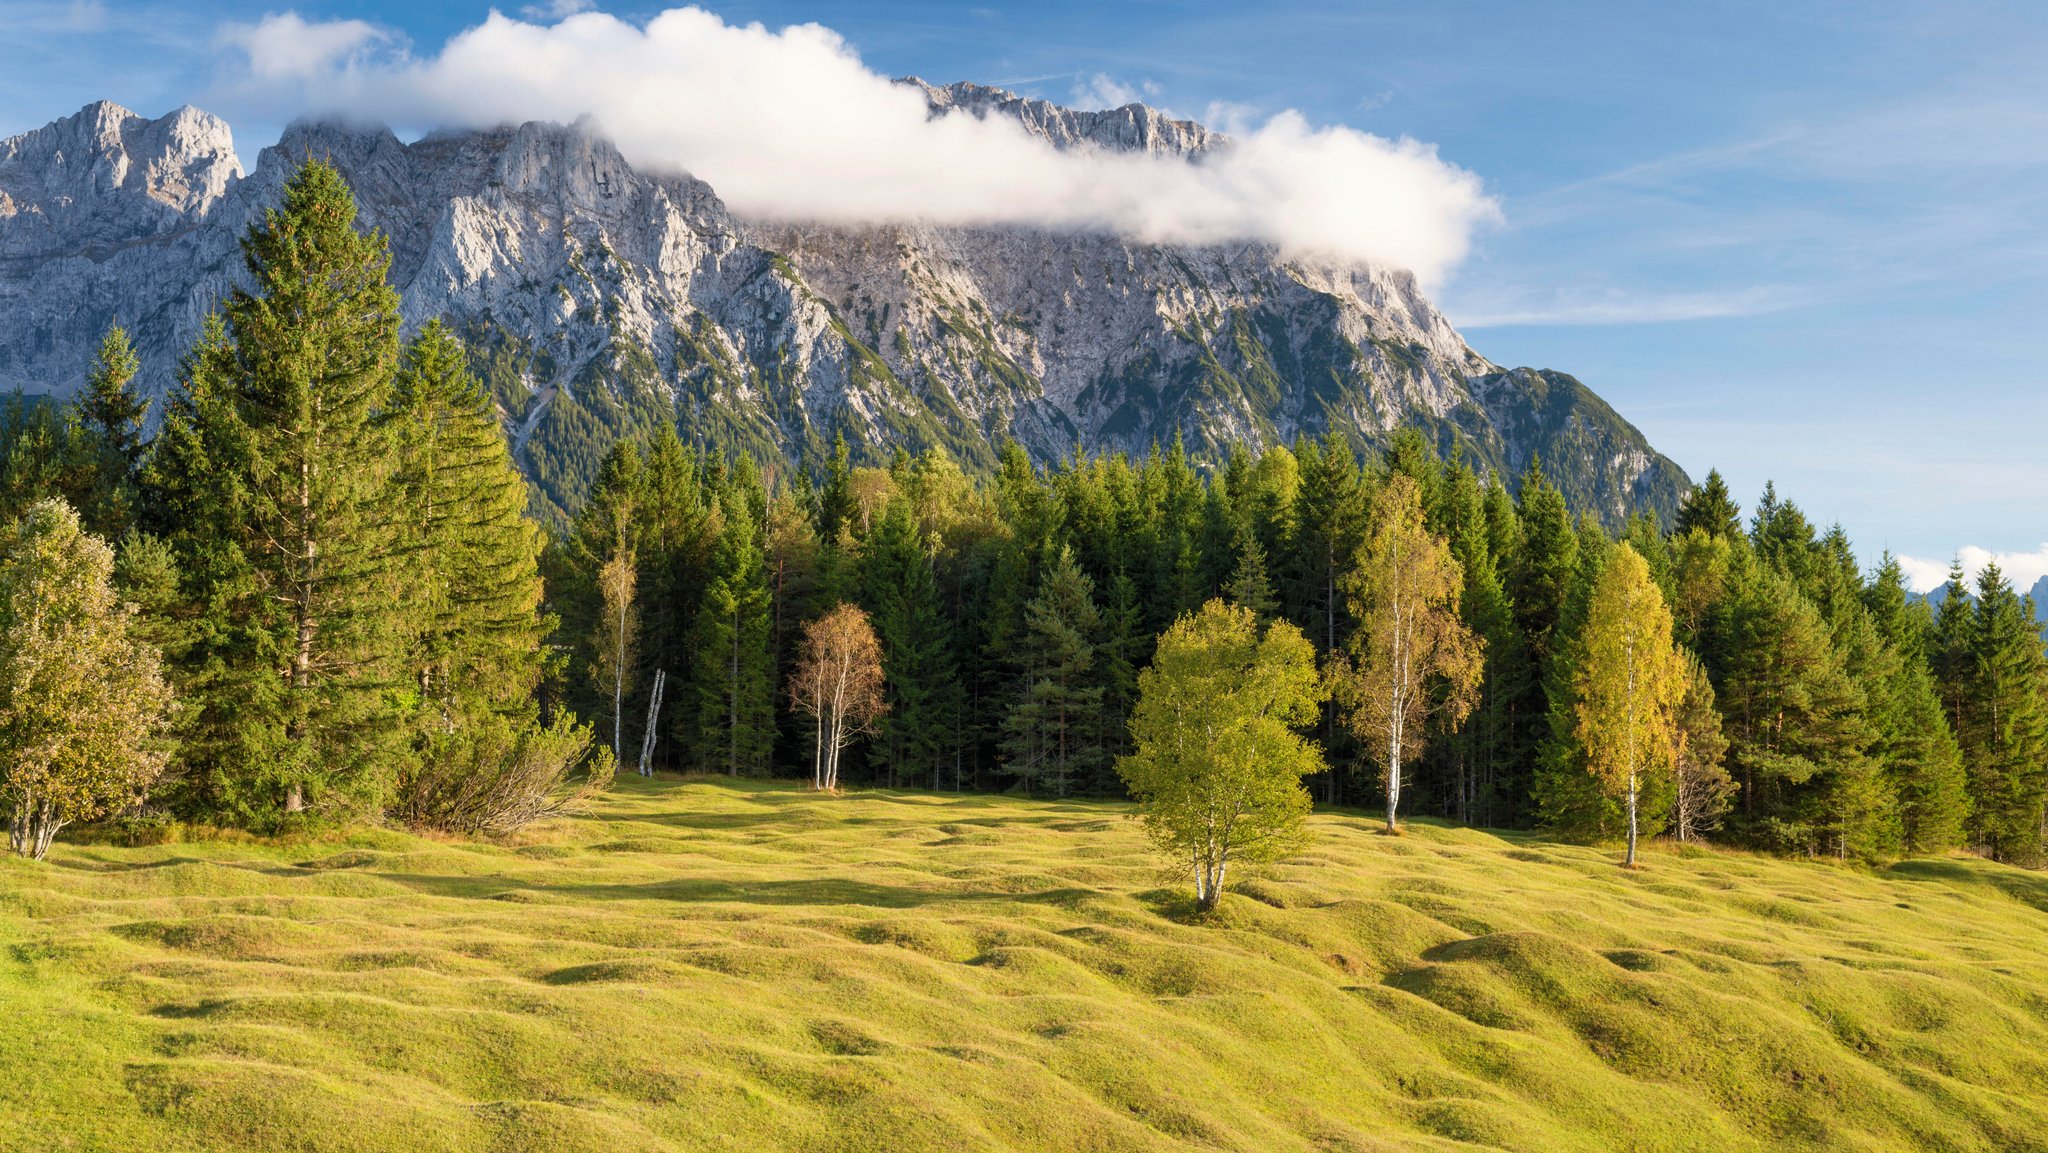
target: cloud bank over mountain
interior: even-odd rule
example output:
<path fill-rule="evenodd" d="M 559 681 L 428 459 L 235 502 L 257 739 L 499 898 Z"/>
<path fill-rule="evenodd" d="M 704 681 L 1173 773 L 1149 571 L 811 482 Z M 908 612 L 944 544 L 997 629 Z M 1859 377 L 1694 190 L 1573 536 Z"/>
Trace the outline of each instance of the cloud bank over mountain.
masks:
<path fill-rule="evenodd" d="M 1441 159 L 1431 145 L 1313 124 L 1289 111 L 1256 124 L 1229 124 L 1233 145 L 1196 158 L 1055 148 L 1005 117 L 931 116 L 922 93 L 868 69 L 840 35 L 815 23 L 771 31 L 758 24 L 732 25 L 701 9 L 681 7 L 637 25 L 600 12 L 580 12 L 551 23 L 496 14 L 423 55 L 389 31 L 359 20 L 309 21 L 290 13 L 223 29 L 222 36 L 245 60 L 230 84 L 240 98 L 308 114 L 379 120 L 410 131 L 593 117 L 637 166 L 685 170 L 709 182 L 736 212 L 757 218 L 852 223 L 919 220 L 948 225 L 1012 225 L 1113 232 L 1144 241 L 1183 244 L 1255 241 L 1304 255 L 1327 255 L 1412 270 L 1425 284 L 1440 283 L 1465 255 L 1477 229 L 1498 218 L 1498 207 L 1475 175 Z"/>

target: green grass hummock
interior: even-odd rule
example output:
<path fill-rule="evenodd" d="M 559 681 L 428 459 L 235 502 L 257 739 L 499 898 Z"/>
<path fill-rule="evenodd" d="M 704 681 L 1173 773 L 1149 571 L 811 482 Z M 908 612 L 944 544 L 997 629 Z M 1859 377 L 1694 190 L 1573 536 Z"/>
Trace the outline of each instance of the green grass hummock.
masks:
<path fill-rule="evenodd" d="M 28 1150 L 605 1150 L 1649 1150 L 2023 1150 L 2048 1148 L 2048 878 L 1966 858 L 1914 861 L 1876 871 L 1655 845 L 1633 873 L 1612 852 L 1416 822 L 1404 838 L 1377 837 L 1365 816 L 1318 814 L 1307 853 L 1234 884 L 1214 915 L 1195 921 L 1185 880 L 1163 872 L 1124 805 L 904 792 L 821 797 L 789 785 L 626 779 L 588 813 L 509 844 L 450 843 L 383 831 L 300 846 L 224 841 L 133 848 L 59 844 L 45 863 L 0 863 L 0 1148 Z"/>

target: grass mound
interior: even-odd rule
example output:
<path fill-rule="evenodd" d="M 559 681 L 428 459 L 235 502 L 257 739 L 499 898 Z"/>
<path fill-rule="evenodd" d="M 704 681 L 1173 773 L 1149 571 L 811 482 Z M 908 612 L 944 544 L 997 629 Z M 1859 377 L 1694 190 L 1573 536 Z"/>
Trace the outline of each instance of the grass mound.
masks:
<path fill-rule="evenodd" d="M 1912 861 L 1878 873 L 1709 850 L 1656 848 L 1630 873 L 1610 853 L 1418 822 L 1395 839 L 1348 815 L 1318 815 L 1309 852 L 1238 884 L 1213 916 L 1198 922 L 1119 805 L 901 793 L 822 798 L 793 787 L 627 778 L 589 814 L 513 844 L 461 844 L 380 832 L 319 844 L 60 845 L 45 864 L 0 861 L 0 1149 L 51 1150 L 1261 1150 L 2048 1150 L 2048 878 L 1973 860 Z"/>

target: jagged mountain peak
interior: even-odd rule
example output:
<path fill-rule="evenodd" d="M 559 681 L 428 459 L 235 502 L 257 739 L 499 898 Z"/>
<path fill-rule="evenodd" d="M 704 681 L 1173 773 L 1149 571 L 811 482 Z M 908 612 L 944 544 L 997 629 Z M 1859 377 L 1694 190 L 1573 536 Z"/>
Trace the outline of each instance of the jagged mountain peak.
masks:
<path fill-rule="evenodd" d="M 0 250 L 31 258 L 0 262 L 0 385 L 63 393 L 75 388 L 100 332 L 116 318 L 136 333 L 147 388 L 165 390 L 204 318 L 244 275 L 238 241 L 308 156 L 333 162 L 355 188 L 363 224 L 386 234 L 408 325 L 445 317 L 471 344 L 546 511 L 573 508 L 611 440 L 671 421 L 689 438 L 813 460 L 840 434 L 865 458 L 938 446 L 970 464 L 990 465 L 1006 439 L 1049 462 L 1075 447 L 1138 452 L 1181 436 L 1200 460 L 1219 461 L 1236 446 L 1336 433 L 1360 445 L 1383 444 L 1396 428 L 1413 425 L 1482 468 L 1511 477 L 1536 452 L 1578 506 L 1616 522 L 1637 506 L 1672 510 L 1687 478 L 1579 382 L 1560 374 L 1502 370 L 1469 347 L 1405 271 L 1336 260 L 1288 258 L 1268 244 L 1163 245 L 1114 235 L 1019 227 L 807 224 L 736 219 L 709 185 L 686 174 L 636 170 L 592 121 L 436 132 L 408 143 L 385 128 L 320 119 L 295 123 L 243 179 L 219 122 L 192 111 L 150 122 L 109 107 L 18 138 L 0 158 L 0 189 L 66 187 L 65 227 L 0 214 Z M 1090 147 L 1194 159 L 1226 138 L 1143 106 L 1084 113 L 982 86 L 917 84 L 938 115 L 1007 116 L 1061 148 Z M 153 199 L 148 179 L 76 180 L 77 139 L 135 166 L 189 164 L 217 178 L 202 197 Z"/>
<path fill-rule="evenodd" d="M 1019 121 L 1028 131 L 1062 150 L 1090 146 L 1115 151 L 1187 158 L 1227 146 L 1230 138 L 1194 121 L 1176 119 L 1143 103 L 1131 103 L 1115 109 L 1087 111 L 1066 108 L 1042 99 L 1025 97 L 1008 90 L 963 81 L 936 87 L 912 76 L 900 81 L 923 92 L 932 116 L 959 114 L 985 118 L 998 115 Z"/>
<path fill-rule="evenodd" d="M 227 124 L 189 105 L 152 120 L 109 101 L 100 101 L 40 128 L 0 142 L 0 257 L 33 258 L 71 254 L 103 257 L 115 248 L 180 228 L 205 215 L 243 174 Z"/>

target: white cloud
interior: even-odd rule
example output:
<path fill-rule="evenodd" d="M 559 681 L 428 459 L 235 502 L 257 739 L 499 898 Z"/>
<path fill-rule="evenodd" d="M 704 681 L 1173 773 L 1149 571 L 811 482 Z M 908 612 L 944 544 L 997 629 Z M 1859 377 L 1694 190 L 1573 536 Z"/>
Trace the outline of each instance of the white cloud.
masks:
<path fill-rule="evenodd" d="M 699 8 L 667 10 L 641 26 L 589 11 L 544 26 L 494 14 L 423 58 L 390 41 L 372 58 L 376 32 L 359 22 L 309 23 L 294 15 L 272 16 L 229 37 L 249 54 L 248 95 L 303 111 L 382 119 L 406 129 L 594 118 L 637 166 L 688 171 L 706 180 L 743 216 L 853 222 L 920 219 L 945 224 L 1014 224 L 1119 232 L 1146 241 L 1189 243 L 1260 240 L 1295 254 L 1323 254 L 1409 269 L 1430 284 L 1465 257 L 1473 231 L 1499 214 L 1477 177 L 1440 159 L 1431 145 L 1312 124 L 1286 111 L 1242 133 L 1235 147 L 1196 164 L 1138 155 L 1056 151 L 1010 122 L 955 115 L 931 120 L 920 94 L 868 69 L 839 35 L 815 23 L 781 29 L 729 25 Z"/>
<path fill-rule="evenodd" d="M 1484 282 L 1473 285 L 1470 294 L 1454 293 L 1445 299 L 1445 311 L 1460 329 L 1540 325 L 1551 326 L 1587 326 L 1665 323 L 1766 314 L 1796 307 L 1805 300 L 1803 294 L 1772 286 L 1686 293 L 1604 291 L 1600 292 L 1566 291 L 1518 293 Z"/>
<path fill-rule="evenodd" d="M 319 75 L 355 71 L 367 65 L 365 54 L 371 49 L 390 40 L 390 34 L 367 22 L 357 19 L 309 22 L 290 11 L 281 15 L 268 15 L 256 25 L 226 24 L 219 35 L 224 42 L 241 50 L 248 58 L 251 75 L 258 82 L 275 84 Z"/>
<path fill-rule="evenodd" d="M 1974 545 L 1961 548 L 1956 555 L 1963 565 L 1967 583 L 1973 584 L 1986 564 L 1996 563 L 2008 581 L 2023 595 L 2048 574 L 2048 542 L 2032 552 L 1994 552 Z M 1925 593 L 1945 583 L 1949 576 L 1950 562 L 1904 556 L 1899 556 L 1898 561 L 1914 591 Z"/>

